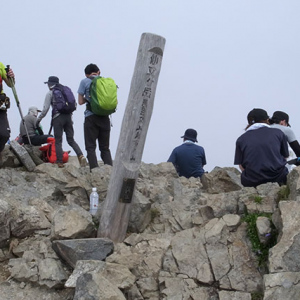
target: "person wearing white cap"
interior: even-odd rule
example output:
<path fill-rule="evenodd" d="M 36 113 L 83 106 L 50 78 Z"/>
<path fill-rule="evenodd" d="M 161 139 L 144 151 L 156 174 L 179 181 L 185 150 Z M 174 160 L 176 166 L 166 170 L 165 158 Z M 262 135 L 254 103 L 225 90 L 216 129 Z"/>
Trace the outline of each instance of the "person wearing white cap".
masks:
<path fill-rule="evenodd" d="M 33 106 L 29 108 L 28 113 L 24 118 L 24 122 L 26 126 L 30 140 L 31 144 L 35 146 L 39 146 L 47 142 L 47 138 L 53 136 L 51 135 L 44 135 L 42 130 L 41 127 L 36 125 L 38 113 L 42 111 L 37 108 L 37 107 Z M 23 123 L 23 121 L 21 121 L 20 126 L 20 136 L 21 136 L 24 143 L 25 144 L 29 144 L 29 140 L 27 136 L 25 127 Z"/>

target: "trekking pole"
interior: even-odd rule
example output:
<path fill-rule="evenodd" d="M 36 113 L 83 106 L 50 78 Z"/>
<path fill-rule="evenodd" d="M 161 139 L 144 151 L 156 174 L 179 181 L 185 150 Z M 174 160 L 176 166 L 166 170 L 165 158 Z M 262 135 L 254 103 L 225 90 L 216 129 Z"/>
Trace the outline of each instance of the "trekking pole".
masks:
<path fill-rule="evenodd" d="M 53 125 L 52 120 L 51 121 L 50 128 L 48 134 L 49 136 L 51 133 Z"/>
<path fill-rule="evenodd" d="M 13 78 L 7 75 L 8 79 L 9 79 L 10 85 L 12 89 L 17 106 L 19 110 L 20 115 L 22 120 L 22 122 L 25 128 L 26 133 L 30 146 L 32 146 L 31 141 L 29 136 L 27 127 L 25 123 L 23 115 L 20 104 L 15 87 L 14 83 Z M 10 68 L 10 65 L 7 65 L 5 69 L 6 71 L 7 74 Z"/>

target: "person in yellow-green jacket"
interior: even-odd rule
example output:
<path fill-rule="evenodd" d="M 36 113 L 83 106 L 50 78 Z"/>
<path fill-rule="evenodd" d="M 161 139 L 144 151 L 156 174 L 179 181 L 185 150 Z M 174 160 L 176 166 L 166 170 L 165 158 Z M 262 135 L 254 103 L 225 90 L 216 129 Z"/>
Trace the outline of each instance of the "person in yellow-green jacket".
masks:
<path fill-rule="evenodd" d="M 11 87 L 11 83 L 10 82 L 9 77 L 13 79 L 14 82 L 15 78 L 15 77 L 12 69 L 6 70 L 5 66 L 0 61 L 0 168 L 3 164 L 2 156 L 2 152 L 4 149 L 5 145 L 8 140 L 10 136 L 10 129 L 8 120 L 7 115 L 7 110 L 10 106 L 10 101 L 8 97 L 6 95 L 3 90 L 3 83 L 4 81 L 7 85 L 7 86 Z"/>

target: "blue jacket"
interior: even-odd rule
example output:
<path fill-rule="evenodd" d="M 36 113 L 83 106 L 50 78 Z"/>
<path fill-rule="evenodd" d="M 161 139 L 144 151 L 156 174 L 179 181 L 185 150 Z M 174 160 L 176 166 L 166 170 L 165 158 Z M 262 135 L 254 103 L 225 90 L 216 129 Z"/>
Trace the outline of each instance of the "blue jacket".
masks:
<path fill-rule="evenodd" d="M 176 169 L 179 176 L 183 176 L 188 178 L 193 177 L 201 177 L 204 172 L 203 166 L 206 165 L 206 160 L 204 148 L 191 142 L 186 142 L 181 145 L 175 148 L 172 152 L 167 162 L 172 162 Z"/>

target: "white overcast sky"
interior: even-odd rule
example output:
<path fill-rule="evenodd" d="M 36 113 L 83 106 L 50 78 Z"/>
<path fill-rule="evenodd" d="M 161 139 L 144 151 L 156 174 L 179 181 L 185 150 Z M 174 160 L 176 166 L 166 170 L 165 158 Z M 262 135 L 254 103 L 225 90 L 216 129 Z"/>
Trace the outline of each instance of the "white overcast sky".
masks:
<path fill-rule="evenodd" d="M 205 148 L 207 160 L 206 170 L 210 171 L 215 167 L 232 167 L 236 140 L 245 130 L 247 113 L 254 108 L 264 108 L 271 115 L 276 110 L 286 111 L 290 116 L 290 123 L 299 141 L 300 131 L 300 80 L 300 45 L 299 41 L 300 21 L 300 1 L 264 0 L 205 0 L 154 0 L 150 1 L 138 0 L 100 1 L 59 0 L 45 1 L 38 0 L 20 1 L 6 1 L 1 10 L 1 63 L 10 64 L 16 75 L 16 88 L 24 115 L 32 105 L 42 108 L 48 87 L 43 83 L 51 75 L 59 76 L 61 83 L 70 86 L 76 96 L 80 80 L 84 77 L 84 67 L 90 63 L 96 63 L 100 68 L 103 76 L 114 78 L 119 87 L 118 94 L 119 103 L 117 112 L 113 116 L 113 125 L 111 133 L 111 149 L 113 157 L 115 156 L 123 115 L 127 101 L 141 33 L 148 32 L 163 36 L 166 40 L 163 60 L 155 98 L 153 111 L 142 160 L 147 163 L 159 163 L 167 160 L 173 148 L 182 143 L 181 137 L 187 128 L 197 129 L 199 144 Z M 4 85 L 5 91 L 12 99 L 12 106 L 8 113 L 13 138 L 17 137 L 19 130 L 20 116 L 11 91 Z M 75 138 L 84 152 L 83 121 L 84 106 L 79 106 L 74 113 Z M 51 110 L 42 122 L 45 133 L 49 130 Z M 71 150 L 65 141 L 63 150 Z"/>

